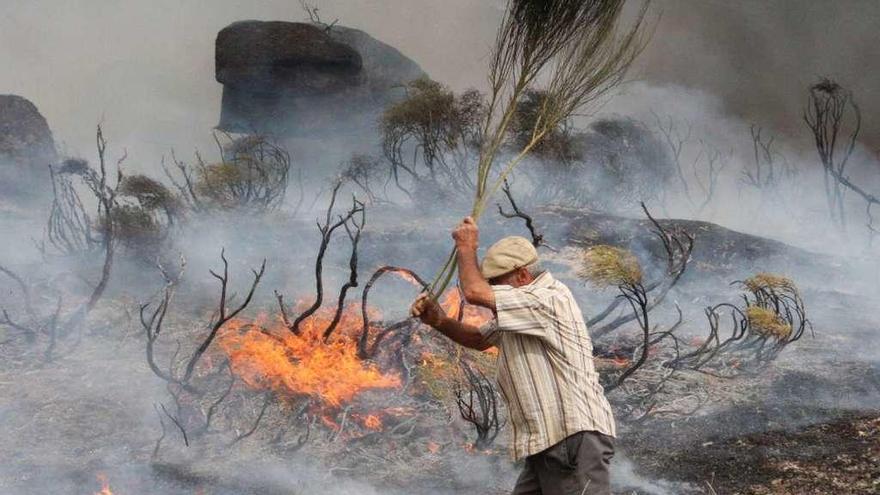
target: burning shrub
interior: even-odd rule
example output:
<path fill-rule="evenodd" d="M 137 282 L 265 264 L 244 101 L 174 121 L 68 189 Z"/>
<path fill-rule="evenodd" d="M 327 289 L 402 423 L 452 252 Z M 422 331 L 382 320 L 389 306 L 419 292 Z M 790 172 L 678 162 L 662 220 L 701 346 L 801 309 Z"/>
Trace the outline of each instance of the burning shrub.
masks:
<path fill-rule="evenodd" d="M 447 401 L 452 395 L 453 390 L 452 383 L 455 383 L 458 372 L 455 362 L 441 355 L 430 353 L 423 353 L 421 360 L 415 368 L 415 375 L 416 383 L 433 399 L 443 402 Z"/>
<path fill-rule="evenodd" d="M 631 252 L 617 247 L 605 245 L 596 245 L 585 250 L 583 256 L 583 264 L 579 275 L 596 285 L 605 286 L 633 285 L 641 283 L 642 273 L 638 260 Z"/>
<path fill-rule="evenodd" d="M 353 306 L 344 311 L 338 328 L 328 343 L 322 336 L 326 327 L 334 318 L 335 308 L 323 308 L 305 320 L 298 334 L 289 331 L 283 321 L 267 322 L 265 318 L 256 322 L 234 321 L 222 333 L 218 342 L 230 361 L 233 371 L 248 385 L 254 388 L 269 390 L 283 397 L 294 399 L 309 396 L 326 407 L 337 408 L 348 402 L 361 391 L 372 388 L 393 388 L 401 385 L 399 377 L 384 374 L 373 365 L 360 359 L 357 354 L 357 338 L 363 322 Z"/>

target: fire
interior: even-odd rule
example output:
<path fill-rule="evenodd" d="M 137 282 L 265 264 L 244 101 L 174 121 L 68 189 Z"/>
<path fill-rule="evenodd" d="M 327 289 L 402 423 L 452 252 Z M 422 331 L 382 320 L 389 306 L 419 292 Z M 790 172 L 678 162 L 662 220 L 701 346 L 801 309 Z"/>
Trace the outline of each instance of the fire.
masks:
<path fill-rule="evenodd" d="M 463 313 L 462 322 L 479 327 L 489 322 L 492 318 L 492 313 L 488 309 L 473 305 L 465 304 L 463 308 Z M 441 302 L 441 306 L 450 318 L 458 318 L 461 307 L 462 297 L 461 293 L 459 289 L 453 289 L 448 291 Z"/>
<path fill-rule="evenodd" d="M 231 321 L 218 338 L 219 345 L 228 357 L 233 371 L 248 386 L 272 391 L 283 397 L 293 398 L 308 395 L 326 407 L 335 409 L 365 390 L 381 388 L 396 388 L 402 384 L 398 375 L 383 373 L 374 365 L 357 357 L 357 339 L 363 323 L 358 310 L 348 306 L 342 313 L 342 319 L 328 342 L 323 340 L 323 332 L 333 319 L 334 309 L 322 309 L 303 322 L 299 335 L 294 335 L 278 318 L 274 321 L 264 316 L 253 322 L 241 320 Z"/>
<path fill-rule="evenodd" d="M 107 475 L 102 473 L 98 473 L 96 477 L 99 482 L 102 486 L 101 490 L 94 495 L 113 495 L 109 485 L 109 481 Z"/>
<path fill-rule="evenodd" d="M 629 366 L 631 362 L 631 360 L 625 357 L 621 356 L 614 356 L 612 359 L 612 363 L 617 367 L 623 368 Z"/>
<path fill-rule="evenodd" d="M 376 415 L 370 414 L 372 415 L 367 415 L 364 419 L 364 426 L 369 429 L 376 431 L 380 431 L 383 426 L 381 419 Z"/>

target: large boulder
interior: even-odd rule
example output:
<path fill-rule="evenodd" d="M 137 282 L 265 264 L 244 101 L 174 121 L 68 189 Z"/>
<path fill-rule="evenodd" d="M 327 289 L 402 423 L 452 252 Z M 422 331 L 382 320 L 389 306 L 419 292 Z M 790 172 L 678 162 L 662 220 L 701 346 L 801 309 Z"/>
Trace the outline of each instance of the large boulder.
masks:
<path fill-rule="evenodd" d="M 245 90 L 270 92 L 289 91 L 303 95 L 332 93 L 356 85 L 362 68 L 362 61 L 358 52 L 350 46 L 335 41 L 322 30 L 312 24 L 281 22 L 244 21 L 235 23 L 221 30 L 217 36 L 215 59 L 217 81 L 229 87 Z"/>
<path fill-rule="evenodd" d="M 48 165 L 55 163 L 57 159 L 54 141 L 47 122 L 34 104 L 25 98 L 15 95 L 0 95 L 0 196 L 33 196 L 34 184 L 42 177 L 48 177 Z"/>
<path fill-rule="evenodd" d="M 219 128 L 230 132 L 255 132 L 288 137 L 320 136 L 329 133 L 354 133 L 373 127 L 379 113 L 387 103 L 402 95 L 402 85 L 425 74 L 419 66 L 392 47 L 373 38 L 360 30 L 338 26 L 327 29 L 312 24 L 286 22 L 242 21 L 231 24 L 220 31 L 216 41 L 216 80 L 223 84 L 223 100 Z"/>

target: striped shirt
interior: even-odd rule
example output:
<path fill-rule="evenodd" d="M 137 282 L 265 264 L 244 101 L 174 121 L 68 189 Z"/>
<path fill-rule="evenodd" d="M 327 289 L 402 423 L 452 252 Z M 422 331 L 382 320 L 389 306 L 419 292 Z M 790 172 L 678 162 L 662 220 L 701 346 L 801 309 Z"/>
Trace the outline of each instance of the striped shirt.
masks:
<path fill-rule="evenodd" d="M 515 459 L 539 453 L 573 434 L 583 431 L 594 431 L 611 436 L 616 434 L 613 416 L 592 361 L 592 344 L 581 312 L 570 290 L 545 271 L 528 285 L 516 288 L 504 285 L 493 286 L 498 320 L 481 328 L 485 337 L 499 348 L 497 380 L 508 407 L 509 422 L 512 428 L 512 451 Z"/>

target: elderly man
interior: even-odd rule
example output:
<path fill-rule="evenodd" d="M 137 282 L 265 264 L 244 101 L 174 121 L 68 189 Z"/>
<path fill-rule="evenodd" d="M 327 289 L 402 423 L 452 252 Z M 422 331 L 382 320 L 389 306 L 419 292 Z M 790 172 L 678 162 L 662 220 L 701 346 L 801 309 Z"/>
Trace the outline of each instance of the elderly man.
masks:
<path fill-rule="evenodd" d="M 537 252 L 529 241 L 521 237 L 506 237 L 489 248 L 480 266 L 477 259 L 478 229 L 473 219 L 467 217 L 452 232 L 456 245 L 461 288 L 468 303 L 490 308 L 497 317 L 493 323 L 480 328 L 449 318 L 431 298 L 423 294 L 412 305 L 412 314 L 460 345 L 479 350 L 494 346 L 499 347 L 497 379 L 508 409 L 513 454 L 516 459 L 525 459 L 525 465 L 512 494 L 576 495 L 609 494 L 609 464 L 613 454 L 614 420 L 592 362 L 592 345 L 580 309 L 568 288 L 539 267 Z"/>

